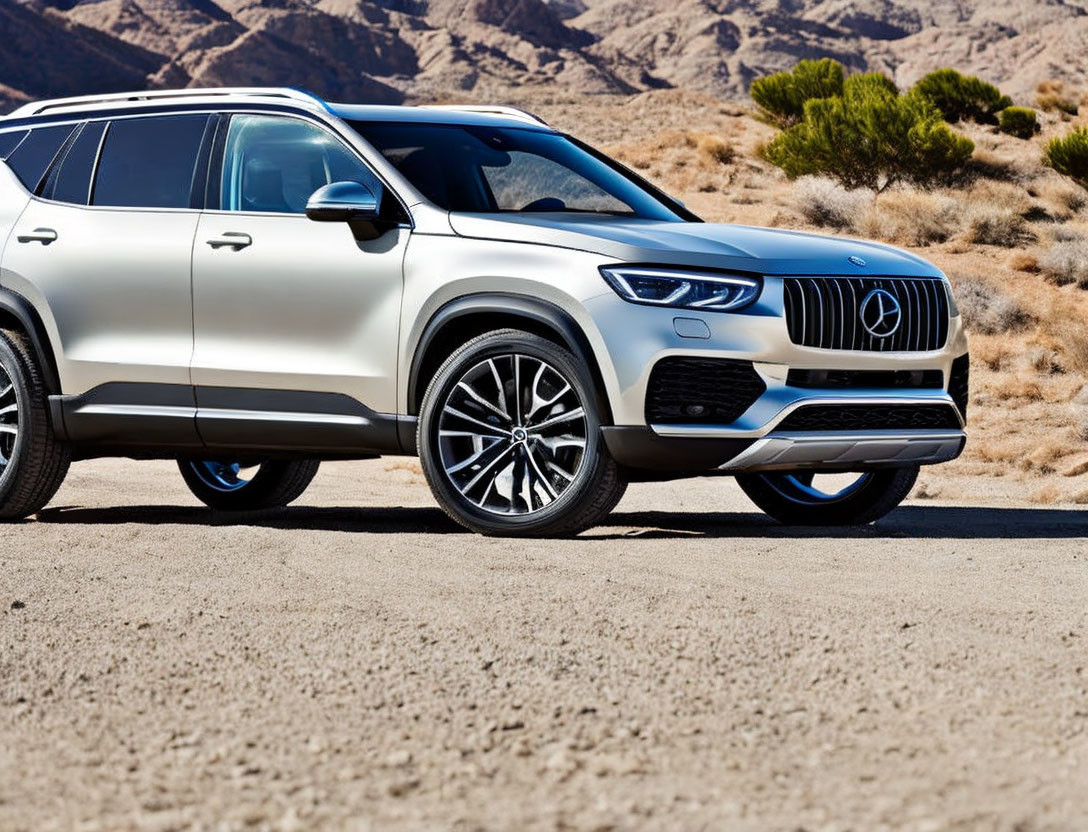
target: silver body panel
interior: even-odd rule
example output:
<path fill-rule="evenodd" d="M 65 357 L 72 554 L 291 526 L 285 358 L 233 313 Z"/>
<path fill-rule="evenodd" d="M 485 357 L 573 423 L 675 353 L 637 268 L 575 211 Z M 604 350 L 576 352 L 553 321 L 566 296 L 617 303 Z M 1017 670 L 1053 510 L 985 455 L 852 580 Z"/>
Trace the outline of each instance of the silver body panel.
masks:
<path fill-rule="evenodd" d="M 947 381 L 953 360 L 968 350 L 961 318 L 953 317 L 945 347 L 932 352 L 890 353 L 805 348 L 791 342 L 785 321 L 782 277 L 791 275 L 944 277 L 934 266 L 911 254 L 885 245 L 767 229 L 570 215 L 452 215 L 431 204 L 341 118 L 465 122 L 548 129 L 515 112 L 326 106 L 301 94 L 281 94 L 262 102 L 291 105 L 287 117 L 308 119 L 339 135 L 397 196 L 412 220 L 368 242 L 358 242 L 344 224 L 311 222 L 301 215 L 217 211 L 81 208 L 32 197 L 0 163 L 0 286 L 25 298 L 40 315 L 54 352 L 63 395 L 74 397 L 115 382 L 294 391 L 346 395 L 378 414 L 409 415 L 412 366 L 431 320 L 446 304 L 480 293 L 513 295 L 549 303 L 563 310 L 584 334 L 616 426 L 645 426 L 646 389 L 652 367 L 662 358 L 678 356 L 751 360 L 768 387 L 766 393 L 731 425 L 649 425 L 663 438 L 755 438 L 755 444 L 727 465 L 730 471 L 855 459 L 861 464 L 942 461 L 963 432 L 810 436 L 774 433 L 776 424 L 798 406 L 831 401 L 952 404 L 946 390 L 807 390 L 787 385 L 788 369 L 941 370 Z M 754 305 L 734 314 L 639 306 L 622 300 L 603 280 L 598 268 L 627 262 L 733 270 L 763 276 L 762 294 Z M 216 113 L 228 99 L 234 112 L 245 112 L 261 91 L 196 92 L 185 97 L 186 107 Z M 58 103 L 53 109 L 77 120 L 107 118 L 118 101 L 108 98 Z M 59 239 L 50 244 L 14 242 L 21 231 L 55 228 Z M 252 243 L 240 249 L 206 244 L 228 232 L 247 235 Z M 224 421 L 253 417 L 249 410 L 208 407 L 205 415 Z M 273 411 L 254 417 L 290 422 L 307 414 Z M 313 419 L 357 420 L 359 416 L 311 414 Z M 187 408 L 162 404 L 174 418 Z M 864 258 L 864 268 L 849 264 L 849 257 Z M 99 403 L 84 408 L 126 407 Z"/>

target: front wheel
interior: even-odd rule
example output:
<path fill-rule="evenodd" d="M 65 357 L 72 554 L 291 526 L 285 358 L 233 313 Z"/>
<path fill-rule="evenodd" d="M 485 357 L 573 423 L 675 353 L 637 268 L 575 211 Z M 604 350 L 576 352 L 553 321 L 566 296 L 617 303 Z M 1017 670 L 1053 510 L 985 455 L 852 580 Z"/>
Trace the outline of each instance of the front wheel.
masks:
<path fill-rule="evenodd" d="M 482 534 L 516 536 L 563 536 L 575 534 L 597 523 L 613 509 L 627 487 L 600 436 L 601 414 L 587 369 L 567 350 L 537 335 L 515 330 L 500 330 L 483 335 L 458 349 L 437 372 L 424 397 L 417 436 L 422 468 L 438 502 L 455 521 Z"/>
<path fill-rule="evenodd" d="M 237 461 L 181 459 L 178 463 L 182 477 L 194 495 L 211 508 L 226 511 L 253 511 L 286 506 L 302 495 L 316 474 L 320 463 L 316 460 L 271 461 L 248 466 Z"/>
<path fill-rule="evenodd" d="M 879 519 L 897 507 L 909 493 L 919 473 L 918 465 L 858 473 L 772 472 L 736 475 L 736 480 L 748 497 L 764 512 L 787 525 L 835 526 L 864 525 Z"/>

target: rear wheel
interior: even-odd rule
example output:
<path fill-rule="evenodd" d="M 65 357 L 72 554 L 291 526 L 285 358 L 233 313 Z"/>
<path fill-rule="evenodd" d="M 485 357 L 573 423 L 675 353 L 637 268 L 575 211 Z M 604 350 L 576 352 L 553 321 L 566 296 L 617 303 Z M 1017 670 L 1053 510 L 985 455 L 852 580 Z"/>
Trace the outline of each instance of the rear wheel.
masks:
<path fill-rule="evenodd" d="M 48 414 L 47 393 L 39 360 L 21 333 L 0 329 L 0 521 L 22 519 L 37 512 L 47 504 L 62 484 L 71 463 L 68 447 L 56 440 Z"/>
<path fill-rule="evenodd" d="M 898 506 L 909 493 L 917 478 L 919 466 L 855 473 L 773 472 L 737 475 L 736 480 L 747 495 L 764 512 L 787 525 L 837 526 L 867 524 L 882 517 Z"/>
<path fill-rule="evenodd" d="M 417 441 L 424 473 L 438 502 L 455 521 L 482 534 L 516 536 L 562 536 L 575 534 L 599 522 L 615 507 L 627 487 L 600 437 L 600 413 L 593 386 L 586 370 L 569 351 L 537 335 L 515 330 L 500 330 L 481 336 L 458 349 L 437 372 L 424 397 Z"/>
<path fill-rule="evenodd" d="M 319 460 L 269 461 L 252 465 L 235 461 L 182 459 L 178 463 L 183 478 L 194 495 L 211 508 L 228 511 L 250 511 L 282 507 L 299 498 L 318 472 Z"/>

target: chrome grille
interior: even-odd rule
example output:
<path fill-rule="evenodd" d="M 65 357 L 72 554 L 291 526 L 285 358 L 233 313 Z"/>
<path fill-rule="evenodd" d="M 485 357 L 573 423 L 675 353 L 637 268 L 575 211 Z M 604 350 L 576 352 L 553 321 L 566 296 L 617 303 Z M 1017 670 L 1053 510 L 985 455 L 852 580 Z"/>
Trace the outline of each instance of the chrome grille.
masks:
<path fill-rule="evenodd" d="M 902 351 L 929 351 L 943 348 L 948 337 L 949 319 L 948 299 L 943 282 L 938 278 L 892 277 L 790 277 L 784 279 L 784 303 L 789 335 L 794 344 L 824 349 L 885 352 Z M 863 300 L 873 289 L 884 289 L 899 301 L 902 315 L 898 329 L 889 336 L 881 338 L 871 334 L 863 327 L 860 315 Z"/>

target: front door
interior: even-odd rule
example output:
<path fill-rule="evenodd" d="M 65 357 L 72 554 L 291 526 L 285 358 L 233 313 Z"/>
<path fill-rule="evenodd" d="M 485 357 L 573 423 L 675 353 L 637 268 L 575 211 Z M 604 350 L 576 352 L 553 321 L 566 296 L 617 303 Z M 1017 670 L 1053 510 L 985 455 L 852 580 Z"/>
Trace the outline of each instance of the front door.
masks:
<path fill-rule="evenodd" d="M 398 325 L 402 288 L 402 262 L 409 231 L 406 227 L 389 227 L 375 240 L 359 241 L 347 224 L 310 221 L 303 213 L 313 191 L 333 181 L 359 181 L 380 195 L 383 186 L 356 153 L 322 125 L 292 116 L 234 115 L 226 128 L 220 165 L 208 196 L 220 208 L 203 212 L 198 224 L 193 261 L 194 345 L 191 374 L 196 389 L 199 431 L 210 446 L 269 447 L 299 444 L 327 448 L 353 426 L 365 430 L 369 413 L 395 413 Z"/>

